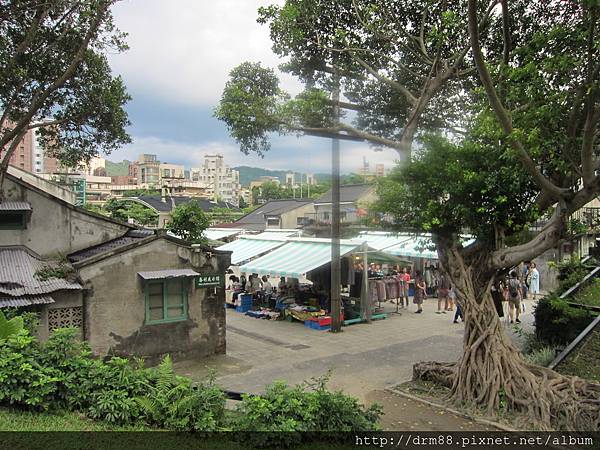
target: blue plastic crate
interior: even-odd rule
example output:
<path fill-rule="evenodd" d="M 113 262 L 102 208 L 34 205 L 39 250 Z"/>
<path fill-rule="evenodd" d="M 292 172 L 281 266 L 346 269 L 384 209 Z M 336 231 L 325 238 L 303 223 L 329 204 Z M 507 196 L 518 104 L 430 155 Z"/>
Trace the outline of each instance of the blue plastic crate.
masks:
<path fill-rule="evenodd" d="M 246 305 L 242 304 L 242 305 L 236 307 L 236 311 L 239 312 L 244 313 L 250 310 L 251 310 L 251 305 Z"/>

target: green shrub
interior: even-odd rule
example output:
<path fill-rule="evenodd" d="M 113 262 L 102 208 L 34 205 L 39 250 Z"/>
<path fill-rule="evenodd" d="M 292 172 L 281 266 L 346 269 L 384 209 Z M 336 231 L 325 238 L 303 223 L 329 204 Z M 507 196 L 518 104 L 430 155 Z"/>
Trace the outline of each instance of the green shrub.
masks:
<path fill-rule="evenodd" d="M 11 336 L 19 333 L 24 327 L 24 323 L 23 318 L 17 316 L 9 319 L 8 320 L 0 309 L 0 339 L 6 339 Z"/>
<path fill-rule="evenodd" d="M 534 310 L 536 335 L 541 341 L 549 345 L 566 345 L 578 336 L 594 319 L 594 315 L 590 312 L 584 309 L 571 307 L 566 301 L 559 298 L 555 295 L 551 295 L 539 301 Z"/>
<path fill-rule="evenodd" d="M 20 308 L 7 308 L 3 310 L 5 317 L 9 320 L 16 317 L 20 317 L 23 321 L 23 327 L 33 336 L 35 336 L 37 332 L 39 324 L 39 314 L 35 312 L 25 311 Z"/>
<path fill-rule="evenodd" d="M 587 275 L 596 262 L 594 260 L 590 260 L 583 264 L 578 258 L 571 258 L 570 260 L 562 262 L 558 264 L 558 277 L 559 285 L 555 293 L 560 295 L 579 282 Z"/>
<path fill-rule="evenodd" d="M 44 410 L 48 409 L 53 405 L 57 389 L 56 383 L 57 379 L 54 375 L 54 371 L 50 368 L 40 364 L 40 350 L 36 343 L 26 330 L 21 330 L 16 334 L 11 335 L 4 339 L 0 339 L 0 404 L 6 404 Z"/>
<path fill-rule="evenodd" d="M 546 367 L 555 359 L 555 347 L 545 346 L 530 353 L 525 355 L 525 359 L 528 363 Z"/>
<path fill-rule="evenodd" d="M 283 382 L 276 382 L 268 386 L 264 395 L 256 396 L 244 396 L 238 410 L 240 414 L 232 426 L 236 431 L 255 432 L 244 436 L 251 445 L 257 446 L 286 447 L 297 443 L 307 437 L 296 432 L 349 431 L 373 431 L 379 429 L 377 423 L 382 413 L 381 407 L 377 404 L 365 409 L 356 399 L 348 396 L 339 391 L 333 392 L 327 390 L 326 385 L 328 378 L 324 376 L 311 384 L 305 383 L 292 388 Z"/>
<path fill-rule="evenodd" d="M 208 382 L 194 387 L 189 378 L 174 375 L 171 358 L 167 355 L 156 369 L 150 369 L 147 386 L 144 396 L 137 397 L 136 401 L 148 423 L 164 428 L 182 431 L 216 431 L 222 429 L 225 415 L 225 393 L 214 384 L 214 377 L 209 378 Z"/>

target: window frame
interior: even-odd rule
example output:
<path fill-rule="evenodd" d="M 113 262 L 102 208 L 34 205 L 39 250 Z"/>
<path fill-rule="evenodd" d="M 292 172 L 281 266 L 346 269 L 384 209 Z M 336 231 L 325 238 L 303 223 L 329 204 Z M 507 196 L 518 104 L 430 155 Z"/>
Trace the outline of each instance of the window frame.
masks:
<path fill-rule="evenodd" d="M 20 224 L 11 225 L 9 224 L 2 224 L 0 221 L 0 230 L 23 230 L 27 229 L 28 215 L 28 211 L 22 210 L 13 210 L 9 211 L 4 211 L 0 212 L 0 216 L 5 215 L 3 216 L 14 215 L 20 215 L 21 219 Z"/>
<path fill-rule="evenodd" d="M 144 283 L 145 320 L 145 324 L 150 325 L 183 321 L 188 320 L 188 298 L 189 280 L 186 276 L 179 278 L 169 278 L 154 280 L 149 280 Z M 162 319 L 151 319 L 150 312 L 149 290 L 151 285 L 162 285 L 162 308 L 163 314 Z M 169 282 L 173 282 L 176 281 L 180 281 L 181 297 L 182 303 L 177 305 L 168 305 L 168 288 Z M 169 307 L 173 308 L 173 307 L 181 306 L 183 309 L 183 313 L 181 316 L 173 317 L 168 317 L 168 311 Z"/>

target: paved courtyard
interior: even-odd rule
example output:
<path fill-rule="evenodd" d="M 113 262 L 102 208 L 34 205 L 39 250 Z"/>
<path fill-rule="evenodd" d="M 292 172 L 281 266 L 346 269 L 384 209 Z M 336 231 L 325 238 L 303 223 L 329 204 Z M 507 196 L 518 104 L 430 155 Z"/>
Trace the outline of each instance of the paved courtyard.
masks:
<path fill-rule="evenodd" d="M 275 380 L 285 380 L 292 384 L 325 374 L 331 369 L 331 387 L 342 389 L 365 402 L 372 393 L 411 379 L 413 363 L 424 360 L 452 361 L 459 358 L 462 346 L 463 324 L 452 324 L 453 314 L 436 314 L 437 302 L 431 298 L 425 302 L 423 314 L 415 314 L 413 304 L 400 315 L 389 314 L 387 319 L 375 321 L 371 324 L 360 324 L 344 327 L 343 332 L 338 334 L 306 328 L 300 322 L 275 321 L 251 318 L 231 309 L 227 309 L 227 354 L 198 361 L 185 361 L 176 363 L 176 371 L 200 380 L 211 370 L 215 370 L 220 384 L 226 389 L 237 392 L 260 393 L 266 385 Z M 530 300 L 522 325 L 529 327 L 532 320 Z M 393 312 L 396 307 L 384 302 L 386 312 Z"/>

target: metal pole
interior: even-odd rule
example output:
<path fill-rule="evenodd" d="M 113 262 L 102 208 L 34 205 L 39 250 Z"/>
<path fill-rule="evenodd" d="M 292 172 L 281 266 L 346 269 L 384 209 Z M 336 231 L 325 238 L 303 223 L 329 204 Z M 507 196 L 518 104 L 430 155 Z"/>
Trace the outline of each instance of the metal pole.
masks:
<path fill-rule="evenodd" d="M 341 298 L 340 293 L 341 275 L 340 246 L 340 143 L 338 137 L 332 138 L 332 195 L 331 248 L 331 289 L 330 294 L 332 323 L 331 332 L 341 332 Z M 339 77 L 335 63 L 334 68 L 332 98 L 334 105 L 333 115 L 335 126 L 339 121 L 339 98 L 340 94 Z"/>
<path fill-rule="evenodd" d="M 368 244 L 364 242 L 362 246 L 363 258 L 363 273 L 362 277 L 361 300 L 361 309 L 362 317 L 367 323 L 371 323 L 371 306 L 369 302 L 368 293 L 368 253 L 367 255 L 368 248 Z"/>

